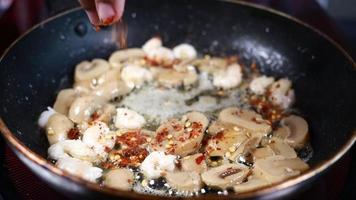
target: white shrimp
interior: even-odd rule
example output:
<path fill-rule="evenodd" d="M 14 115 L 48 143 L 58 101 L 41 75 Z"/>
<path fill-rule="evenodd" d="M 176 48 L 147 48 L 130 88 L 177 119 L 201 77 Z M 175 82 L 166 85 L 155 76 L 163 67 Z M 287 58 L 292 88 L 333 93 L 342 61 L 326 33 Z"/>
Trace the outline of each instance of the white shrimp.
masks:
<path fill-rule="evenodd" d="M 192 45 L 184 43 L 183 44 L 177 45 L 177 46 L 173 48 L 173 53 L 175 57 L 176 58 L 184 60 L 188 60 L 195 59 L 197 56 L 197 52 L 195 48 Z"/>
<path fill-rule="evenodd" d="M 152 38 L 147 41 L 146 42 L 142 47 L 143 51 L 145 51 L 147 53 L 151 52 L 152 50 L 162 46 L 162 40 L 158 37 L 154 37 Z"/>
<path fill-rule="evenodd" d="M 170 49 L 162 46 L 162 47 L 155 48 L 148 52 L 147 53 L 147 58 L 152 61 L 154 61 L 159 64 L 164 66 L 172 64 L 175 58 L 173 51 Z"/>
<path fill-rule="evenodd" d="M 40 115 L 39 119 L 38 120 L 38 125 L 42 128 L 44 128 L 47 124 L 49 119 L 53 114 L 57 113 L 53 108 L 49 107 L 47 107 L 47 110 L 43 111 Z"/>
<path fill-rule="evenodd" d="M 108 126 L 104 123 L 99 121 L 95 121 L 92 125 L 87 128 L 83 134 L 83 136 L 82 141 L 94 151 L 101 160 L 105 160 L 106 159 L 108 154 L 105 150 L 107 148 L 111 149 L 115 146 L 116 135 L 112 134 L 110 134 L 110 130 Z"/>
<path fill-rule="evenodd" d="M 148 155 L 142 163 L 140 167 L 146 177 L 150 179 L 159 178 L 163 172 L 170 172 L 174 171 L 175 168 L 176 156 L 172 155 L 165 155 L 165 153 L 160 151 L 154 151 Z"/>
<path fill-rule="evenodd" d="M 58 142 L 54 144 L 49 147 L 48 152 L 49 157 L 55 160 L 58 160 L 62 158 L 67 158 L 71 157 L 92 162 L 96 162 L 98 161 L 98 157 L 96 153 L 86 144 L 80 140 L 64 140 Z"/>
<path fill-rule="evenodd" d="M 125 108 L 117 108 L 117 114 L 115 120 L 115 126 L 120 129 L 132 129 L 141 128 L 146 122 L 144 117 L 135 111 Z"/>
<path fill-rule="evenodd" d="M 271 93 L 270 100 L 274 103 L 272 104 L 278 105 L 285 109 L 289 107 L 293 103 L 295 99 L 294 90 L 291 88 L 292 84 L 290 80 L 286 78 L 284 78 L 277 81 L 272 84 L 270 89 Z"/>
<path fill-rule="evenodd" d="M 152 72 L 145 68 L 137 65 L 126 65 L 128 66 L 124 67 L 121 73 L 121 77 L 122 79 L 126 84 L 129 88 L 139 87 L 143 85 L 146 82 L 148 82 L 152 80 L 153 78 Z"/>
<path fill-rule="evenodd" d="M 249 85 L 250 90 L 254 93 L 260 95 L 264 94 L 267 88 L 274 82 L 274 78 L 272 77 L 268 77 L 264 75 L 263 76 L 257 77 L 253 79 Z"/>
<path fill-rule="evenodd" d="M 240 84 L 242 80 L 242 76 L 241 67 L 240 65 L 236 63 L 237 64 L 233 64 L 227 67 L 227 69 L 223 69 L 218 71 L 213 74 L 213 85 L 216 87 L 224 89 L 230 89 L 236 87 Z"/>
<path fill-rule="evenodd" d="M 89 181 L 94 182 L 99 178 L 102 176 L 102 169 L 93 166 L 92 163 L 74 158 L 68 157 L 63 157 L 65 158 L 61 158 L 56 162 L 56 166 L 65 171 L 74 175 L 76 175 L 84 179 Z"/>

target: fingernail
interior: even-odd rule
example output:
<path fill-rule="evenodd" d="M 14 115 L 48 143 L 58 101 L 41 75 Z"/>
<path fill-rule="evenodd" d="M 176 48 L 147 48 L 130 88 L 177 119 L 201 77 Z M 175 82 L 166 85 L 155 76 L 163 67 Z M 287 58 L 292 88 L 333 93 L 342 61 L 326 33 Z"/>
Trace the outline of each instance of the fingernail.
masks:
<path fill-rule="evenodd" d="M 96 25 L 100 25 L 101 23 L 97 14 L 93 11 L 86 11 L 88 17 L 91 23 L 91 24 Z"/>
<path fill-rule="evenodd" d="M 103 2 L 99 2 L 97 5 L 97 7 L 98 15 L 101 21 L 104 25 L 108 25 L 112 23 L 114 21 L 116 13 L 115 13 L 114 9 L 111 4 Z"/>

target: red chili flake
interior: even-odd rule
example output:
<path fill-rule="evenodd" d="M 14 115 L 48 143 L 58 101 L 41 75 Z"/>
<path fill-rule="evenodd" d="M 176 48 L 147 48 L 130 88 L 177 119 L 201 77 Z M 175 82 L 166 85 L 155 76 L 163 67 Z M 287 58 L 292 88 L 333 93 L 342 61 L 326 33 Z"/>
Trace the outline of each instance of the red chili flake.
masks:
<path fill-rule="evenodd" d="M 110 169 L 114 167 L 116 165 L 114 163 L 110 162 L 103 162 L 102 164 L 101 162 L 101 167 L 105 169 Z"/>
<path fill-rule="evenodd" d="M 117 137 L 116 141 L 118 142 L 116 143 L 121 143 L 125 144 L 129 147 L 136 147 L 140 145 L 144 144 L 147 142 L 147 138 L 145 135 L 141 134 L 141 131 L 139 130 L 135 130 L 137 131 L 131 131 L 127 132 L 122 135 Z"/>
<path fill-rule="evenodd" d="M 212 137 L 212 139 L 217 140 L 222 140 L 224 136 L 224 132 L 222 131 L 219 132 Z"/>
<path fill-rule="evenodd" d="M 167 137 L 168 133 L 168 132 L 167 128 L 164 128 L 164 129 L 158 132 L 156 136 L 156 140 L 159 144 L 160 143 Z"/>
<path fill-rule="evenodd" d="M 68 131 L 67 135 L 68 139 L 73 139 L 71 140 L 78 139 L 80 135 L 80 132 L 78 128 L 72 128 Z"/>
<path fill-rule="evenodd" d="M 135 166 L 140 163 L 148 156 L 148 152 L 146 149 L 142 148 L 127 148 L 129 149 L 125 149 L 120 152 L 121 159 L 119 162 L 119 166 L 123 167 L 130 166 Z"/>
<path fill-rule="evenodd" d="M 105 145 L 104 151 L 107 153 L 109 153 L 112 149 L 106 146 Z"/>
<path fill-rule="evenodd" d="M 195 161 L 199 166 L 205 158 L 205 156 L 203 155 L 200 156 L 195 159 Z"/>
<path fill-rule="evenodd" d="M 191 138 L 195 136 L 199 136 L 201 134 L 202 128 L 202 124 L 198 122 L 193 122 L 191 126 L 191 128 L 194 130 L 190 131 L 189 139 L 190 138 Z"/>
<path fill-rule="evenodd" d="M 98 112 L 94 112 L 90 117 L 90 121 L 94 121 L 98 119 L 100 116 Z"/>
<path fill-rule="evenodd" d="M 175 131 L 179 131 L 183 129 L 183 126 L 182 125 L 175 122 L 171 122 L 171 124 L 173 128 Z"/>

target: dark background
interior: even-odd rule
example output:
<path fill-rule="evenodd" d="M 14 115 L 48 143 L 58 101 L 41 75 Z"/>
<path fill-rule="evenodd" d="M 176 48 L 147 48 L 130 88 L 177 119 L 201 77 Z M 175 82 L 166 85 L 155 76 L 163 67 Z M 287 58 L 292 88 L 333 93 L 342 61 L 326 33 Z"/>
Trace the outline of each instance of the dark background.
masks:
<path fill-rule="evenodd" d="M 356 0 L 256 0 L 253 1 L 254 2 L 288 13 L 317 28 L 327 34 L 342 45 L 350 54 L 356 60 Z M 63 10 L 78 6 L 77 0 L 13 0 L 12 4 L 7 8 L 2 7 L 3 4 L 12 0 L 0 0 L 0 54 L 21 34 L 36 23 Z M 0 200 L 5 199 L 61 199 L 61 196 L 52 190 L 46 187 L 46 185 L 35 177 L 14 155 L 5 143 L 2 137 L 0 137 Z M 330 199 L 356 199 L 356 160 L 354 155 L 355 147 L 343 160 L 339 165 L 351 163 L 351 166 L 345 166 L 345 170 L 351 169 L 348 173 L 348 179 L 344 182 L 338 180 L 338 172 L 333 172 L 332 176 L 336 177 L 334 184 L 342 188 L 341 195 L 330 197 Z"/>

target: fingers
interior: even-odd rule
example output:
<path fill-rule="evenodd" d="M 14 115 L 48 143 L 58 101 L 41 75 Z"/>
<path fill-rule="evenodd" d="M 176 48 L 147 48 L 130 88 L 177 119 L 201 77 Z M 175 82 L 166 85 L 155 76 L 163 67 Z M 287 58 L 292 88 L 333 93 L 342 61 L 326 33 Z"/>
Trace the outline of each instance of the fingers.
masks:
<path fill-rule="evenodd" d="M 81 5 L 85 9 L 91 23 L 95 25 L 109 25 L 117 21 L 122 17 L 124 9 L 125 0 L 79 0 Z"/>
<path fill-rule="evenodd" d="M 90 21 L 93 25 L 100 25 L 101 23 L 98 15 L 96 10 L 95 1 L 93 0 L 79 0 L 80 3 L 83 8 L 87 14 Z"/>

